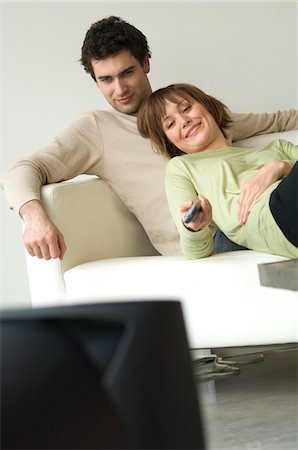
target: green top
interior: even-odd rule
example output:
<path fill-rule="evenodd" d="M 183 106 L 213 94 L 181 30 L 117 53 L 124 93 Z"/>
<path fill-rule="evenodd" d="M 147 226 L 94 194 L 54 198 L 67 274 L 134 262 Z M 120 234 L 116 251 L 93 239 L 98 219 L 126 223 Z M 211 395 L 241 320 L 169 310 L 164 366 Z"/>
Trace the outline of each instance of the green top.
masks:
<path fill-rule="evenodd" d="M 268 162 L 274 159 L 289 161 L 292 166 L 298 159 L 298 150 L 295 145 L 284 140 L 275 140 L 264 146 L 253 148 L 226 147 L 211 151 L 206 151 L 175 157 L 168 162 L 166 168 L 166 191 L 170 210 L 177 227 L 183 252 L 188 257 L 193 259 L 207 257 L 213 253 L 213 240 L 212 235 L 208 227 L 196 232 L 187 229 L 182 222 L 180 212 L 180 205 L 187 200 L 197 201 L 197 194 L 201 194 L 209 200 L 212 206 L 212 222 L 233 241 L 250 249 L 298 259 L 298 249 L 287 240 L 275 222 L 269 207 L 269 200 L 271 192 L 277 187 L 281 180 L 274 183 L 255 202 L 245 224 L 240 224 L 237 217 L 238 206 L 237 202 L 243 184 L 256 172 Z"/>

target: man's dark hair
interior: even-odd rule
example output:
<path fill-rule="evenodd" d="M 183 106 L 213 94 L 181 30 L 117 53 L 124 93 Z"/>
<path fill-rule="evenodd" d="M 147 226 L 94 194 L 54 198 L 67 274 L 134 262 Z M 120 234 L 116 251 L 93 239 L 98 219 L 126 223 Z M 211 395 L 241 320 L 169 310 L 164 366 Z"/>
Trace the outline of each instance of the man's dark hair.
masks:
<path fill-rule="evenodd" d="M 91 63 L 91 60 L 101 60 L 115 55 L 123 50 L 129 50 L 132 54 L 139 62 L 142 66 L 146 55 L 149 59 L 151 55 L 147 40 L 143 33 L 133 26 L 119 17 L 111 16 L 92 24 L 85 37 L 82 48 L 80 61 L 86 72 L 91 74 L 92 77 L 95 81 L 95 77 Z"/>

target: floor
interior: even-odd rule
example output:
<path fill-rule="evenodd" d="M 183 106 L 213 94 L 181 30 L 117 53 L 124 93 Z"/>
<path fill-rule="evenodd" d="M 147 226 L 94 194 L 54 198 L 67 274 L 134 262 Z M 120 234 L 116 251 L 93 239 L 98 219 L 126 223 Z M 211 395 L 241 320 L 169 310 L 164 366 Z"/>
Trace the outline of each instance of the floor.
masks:
<path fill-rule="evenodd" d="M 265 352 L 248 355 L 230 356 L 223 358 L 232 361 L 245 362 L 236 366 L 229 362 L 227 370 L 215 375 L 209 373 L 214 367 L 213 362 L 208 362 L 200 365 L 197 369 L 199 399 L 203 416 L 207 448 L 209 450 L 298 450 L 298 346 L 289 346 L 277 349 L 270 349 Z M 235 369 L 240 369 L 240 373 L 234 372 Z"/>

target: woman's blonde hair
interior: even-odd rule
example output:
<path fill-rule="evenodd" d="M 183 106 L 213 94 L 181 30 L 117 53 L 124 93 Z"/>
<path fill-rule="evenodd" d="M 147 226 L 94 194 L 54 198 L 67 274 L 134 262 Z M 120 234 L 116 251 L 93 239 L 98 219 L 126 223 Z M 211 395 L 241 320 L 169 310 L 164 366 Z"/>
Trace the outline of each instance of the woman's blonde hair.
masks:
<path fill-rule="evenodd" d="M 231 125 L 232 121 L 227 106 L 215 98 L 206 94 L 194 85 L 182 83 L 178 84 L 173 84 L 155 91 L 143 103 L 138 113 L 137 122 L 138 130 L 143 137 L 151 140 L 154 150 L 163 155 L 172 158 L 175 156 L 183 155 L 184 153 L 168 140 L 163 129 L 162 122 L 165 115 L 165 101 L 167 100 L 173 103 L 178 103 L 183 99 L 190 101 L 194 100 L 200 103 L 212 116 L 225 137 L 227 136 L 225 130 Z"/>

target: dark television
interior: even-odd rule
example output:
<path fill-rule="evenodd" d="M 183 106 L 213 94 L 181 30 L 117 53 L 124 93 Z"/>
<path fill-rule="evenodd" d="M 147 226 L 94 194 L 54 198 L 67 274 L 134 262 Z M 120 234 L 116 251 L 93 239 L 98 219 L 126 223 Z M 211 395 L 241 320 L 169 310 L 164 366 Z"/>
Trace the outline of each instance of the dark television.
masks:
<path fill-rule="evenodd" d="M 202 422 L 181 306 L 178 301 L 155 301 L 111 302 L 107 303 L 19 310 L 3 310 L 1 315 L 1 449 L 203 449 L 204 445 Z"/>

